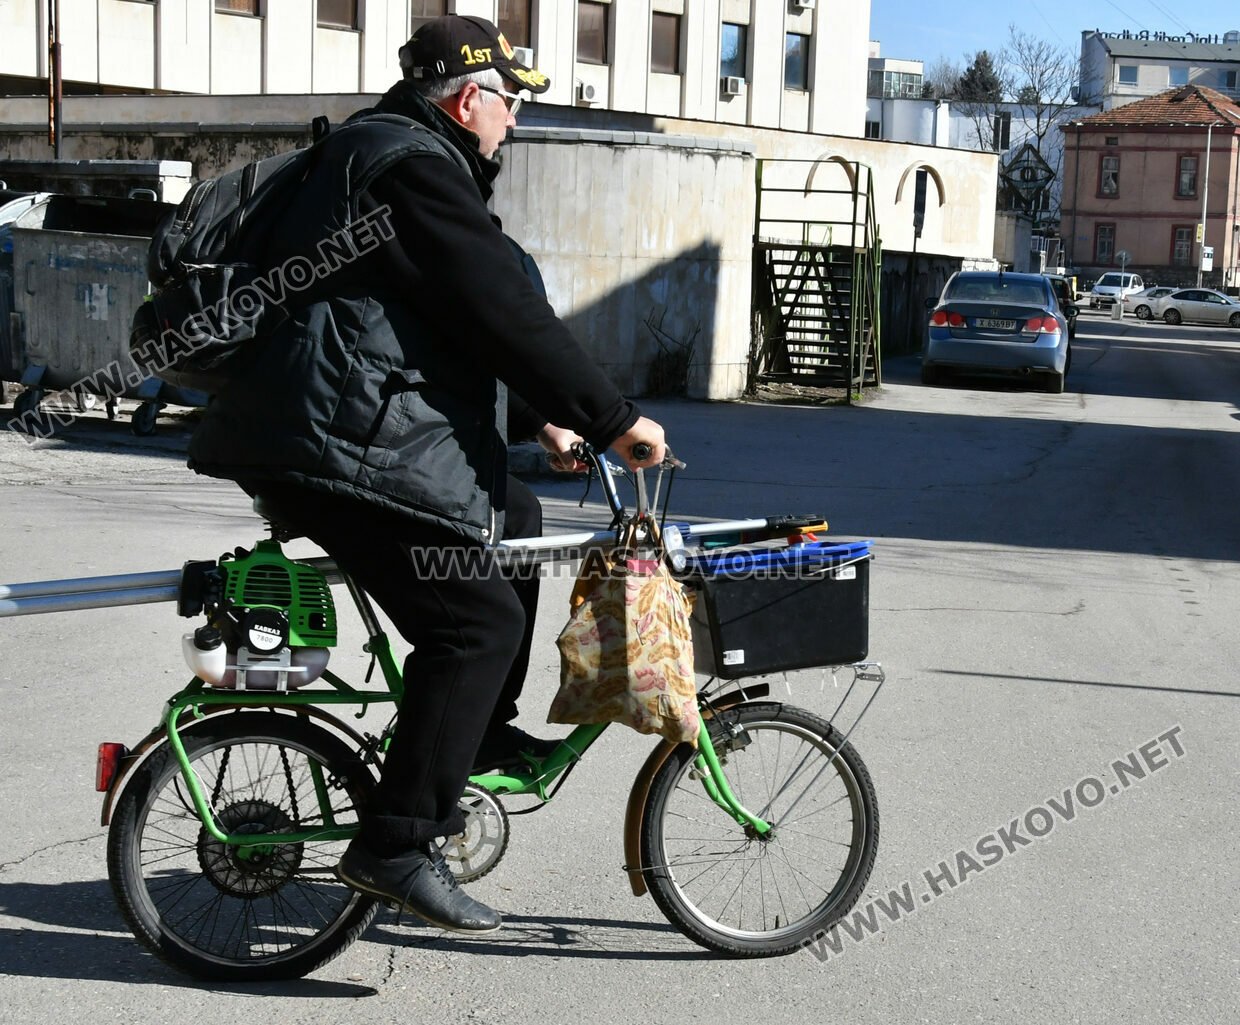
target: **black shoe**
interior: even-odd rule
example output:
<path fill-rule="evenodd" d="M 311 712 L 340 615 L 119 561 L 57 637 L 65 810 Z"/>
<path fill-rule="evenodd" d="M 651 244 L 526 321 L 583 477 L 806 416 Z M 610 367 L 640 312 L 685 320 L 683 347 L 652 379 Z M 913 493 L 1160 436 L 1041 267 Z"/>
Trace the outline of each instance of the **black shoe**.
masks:
<path fill-rule="evenodd" d="M 459 886 L 436 846 L 386 858 L 374 856 L 357 837 L 352 841 L 335 869 L 336 876 L 350 888 L 375 897 L 390 901 L 436 927 L 447 930 L 475 933 L 490 932 L 500 928 L 503 919 L 497 912 L 467 895 Z"/>
<path fill-rule="evenodd" d="M 559 744 L 559 740 L 544 740 L 528 734 L 510 723 L 506 723 L 501 726 L 490 729 L 484 737 L 474 761 L 473 774 L 490 770 L 523 766 L 528 764 L 529 759 L 542 760 L 551 754 Z"/>

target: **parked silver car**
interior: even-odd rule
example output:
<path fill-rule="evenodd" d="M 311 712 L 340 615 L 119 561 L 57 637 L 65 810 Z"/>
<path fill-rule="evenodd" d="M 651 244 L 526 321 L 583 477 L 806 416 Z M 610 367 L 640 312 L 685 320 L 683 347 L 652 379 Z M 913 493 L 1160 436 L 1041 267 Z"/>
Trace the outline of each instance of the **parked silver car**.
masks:
<path fill-rule="evenodd" d="M 1140 275 L 1132 273 L 1109 272 L 1102 275 L 1094 284 L 1089 294 L 1089 303 L 1092 308 L 1102 307 L 1107 309 L 1116 301 L 1122 301 L 1128 295 L 1142 290 L 1146 287 Z"/>
<path fill-rule="evenodd" d="M 1240 329 L 1240 301 L 1212 289 L 1192 288 L 1178 290 L 1161 300 L 1161 316 L 1166 323 L 1174 325 L 1183 322 L 1226 325 Z"/>
<path fill-rule="evenodd" d="M 1161 314 L 1161 300 L 1171 295 L 1177 291 L 1176 287 L 1164 286 L 1154 286 L 1124 297 L 1123 304 L 1125 311 L 1134 313 L 1138 319 L 1148 320 Z"/>
<path fill-rule="evenodd" d="M 1061 393 L 1071 360 L 1068 316 L 1077 314 L 1075 303 L 1060 304 L 1050 281 L 1043 275 L 981 271 L 959 271 L 949 279 L 939 299 L 926 301 L 931 312 L 927 339 L 922 359 L 922 382 L 936 384 L 948 372 L 1021 374 L 1037 378 L 1048 392 Z"/>

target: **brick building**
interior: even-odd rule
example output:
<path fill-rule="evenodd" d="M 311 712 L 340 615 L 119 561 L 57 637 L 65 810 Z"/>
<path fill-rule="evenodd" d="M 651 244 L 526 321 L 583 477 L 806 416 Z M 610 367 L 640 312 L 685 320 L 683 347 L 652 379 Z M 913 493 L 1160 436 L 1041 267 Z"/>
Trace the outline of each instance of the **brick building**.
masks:
<path fill-rule="evenodd" d="M 1126 266 L 1142 274 L 1147 283 L 1196 284 L 1204 248 L 1213 251 L 1212 268 L 1203 268 L 1202 283 L 1236 289 L 1240 280 L 1240 105 L 1218 90 L 1192 85 L 1170 90 L 1064 124 L 1064 175 L 1061 226 L 1069 262 L 1086 278 L 1120 266 L 1122 254 L 1127 253 Z"/>

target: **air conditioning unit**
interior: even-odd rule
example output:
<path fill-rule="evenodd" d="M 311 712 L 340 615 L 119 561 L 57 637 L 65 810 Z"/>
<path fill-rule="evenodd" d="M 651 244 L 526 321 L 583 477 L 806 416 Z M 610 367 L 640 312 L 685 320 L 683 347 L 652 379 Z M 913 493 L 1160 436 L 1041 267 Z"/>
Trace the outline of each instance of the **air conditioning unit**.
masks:
<path fill-rule="evenodd" d="M 597 88 L 592 84 L 587 82 L 578 82 L 576 88 L 576 98 L 578 103 L 585 104 L 593 104 L 598 102 Z"/>
<path fill-rule="evenodd" d="M 724 96 L 736 96 L 741 94 L 744 90 L 745 82 L 744 78 L 737 76 L 726 76 L 721 79 L 721 91 Z"/>
<path fill-rule="evenodd" d="M 812 10 L 815 6 L 815 0 L 792 0 L 792 7 L 797 10 Z"/>
<path fill-rule="evenodd" d="M 527 47 L 513 47 L 514 60 L 528 68 L 533 68 L 535 58 L 534 49 Z"/>

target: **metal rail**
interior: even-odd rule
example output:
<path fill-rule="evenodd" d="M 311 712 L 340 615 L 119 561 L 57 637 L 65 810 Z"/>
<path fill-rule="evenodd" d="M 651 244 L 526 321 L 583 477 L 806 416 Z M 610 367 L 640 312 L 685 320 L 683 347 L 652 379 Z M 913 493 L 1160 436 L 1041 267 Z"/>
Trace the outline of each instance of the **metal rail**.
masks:
<path fill-rule="evenodd" d="M 0 584 L 0 618 L 27 615 L 178 601 L 182 570 L 168 570 L 108 576 Z M 615 531 L 605 530 L 503 541 L 496 546 L 499 552 L 527 562 L 544 563 L 566 561 L 581 557 L 585 550 L 615 541 Z M 687 541 L 760 530 L 769 526 L 768 519 L 762 518 L 678 525 Z M 343 579 L 333 559 L 324 556 L 302 560 L 324 572 L 330 583 L 340 583 Z"/>

